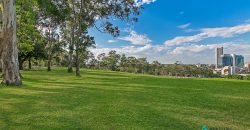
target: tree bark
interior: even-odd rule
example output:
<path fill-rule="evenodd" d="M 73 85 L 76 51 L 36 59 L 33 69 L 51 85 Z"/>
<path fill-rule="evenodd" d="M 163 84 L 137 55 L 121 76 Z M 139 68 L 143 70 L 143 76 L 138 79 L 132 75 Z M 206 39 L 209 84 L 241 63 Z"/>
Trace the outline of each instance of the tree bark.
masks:
<path fill-rule="evenodd" d="M 69 60 L 68 67 L 68 72 L 71 73 L 73 72 L 73 51 L 70 50 L 69 53 L 69 57 L 68 62 Z"/>
<path fill-rule="evenodd" d="M 18 53 L 17 45 L 16 30 L 16 9 L 15 0 L 2 0 L 3 8 L 3 30 L 2 35 L 3 37 L 2 42 L 0 48 L 2 48 L 1 58 L 3 63 L 2 70 L 3 68 L 3 79 L 2 83 L 6 85 L 11 85 L 20 86 L 22 83 L 19 70 Z"/>
<path fill-rule="evenodd" d="M 80 40 L 81 35 L 82 31 L 82 23 L 83 19 L 82 21 L 83 7 L 83 0 L 81 0 L 80 11 L 79 25 L 78 36 L 78 42 L 76 44 L 76 76 L 80 76 L 80 66 L 79 51 L 79 45 L 81 41 Z"/>
<path fill-rule="evenodd" d="M 0 72 L 2 72 L 2 60 L 0 58 Z M 2 76 L 1 74 L 0 77 Z"/>
<path fill-rule="evenodd" d="M 75 39 L 74 41 L 74 36 L 75 30 L 73 26 L 72 29 L 72 33 L 71 31 L 72 34 L 71 35 L 72 39 L 71 37 L 71 42 L 69 48 L 69 56 L 68 63 L 69 61 L 68 66 L 68 72 L 71 73 L 73 72 L 73 57 L 74 45 Z"/>
<path fill-rule="evenodd" d="M 31 70 L 32 69 L 31 58 L 30 56 L 28 62 L 29 60 L 29 70 Z"/>
<path fill-rule="evenodd" d="M 24 61 L 23 60 L 19 60 L 19 69 L 22 70 L 23 70 L 23 65 Z"/>
<path fill-rule="evenodd" d="M 74 0 L 71 1 L 73 6 L 72 10 L 73 14 L 73 17 L 71 23 L 72 21 L 71 39 L 71 42 L 69 46 L 69 56 L 68 63 L 69 61 L 68 66 L 68 73 L 72 73 L 73 71 L 73 56 L 75 41 L 75 27 L 76 19 L 75 8 L 75 4 Z"/>
<path fill-rule="evenodd" d="M 49 54 L 48 58 L 47 69 L 47 71 L 51 71 L 51 56 Z"/>
<path fill-rule="evenodd" d="M 80 76 L 80 66 L 79 57 L 79 53 L 78 55 L 79 52 L 77 50 L 76 55 L 76 76 Z"/>

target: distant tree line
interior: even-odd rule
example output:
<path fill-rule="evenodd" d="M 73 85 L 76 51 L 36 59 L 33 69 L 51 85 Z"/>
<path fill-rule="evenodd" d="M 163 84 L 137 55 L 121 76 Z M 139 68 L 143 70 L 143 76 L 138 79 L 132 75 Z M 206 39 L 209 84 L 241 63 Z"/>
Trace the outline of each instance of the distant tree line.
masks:
<path fill-rule="evenodd" d="M 180 64 L 177 62 L 173 64 L 161 64 L 161 63 L 157 61 L 153 61 L 152 63 L 149 63 L 146 58 L 137 58 L 132 56 L 128 56 L 128 58 L 125 54 L 119 55 L 116 51 L 112 50 L 107 54 L 104 53 L 100 54 L 96 57 L 92 54 L 90 52 L 86 58 L 85 63 L 83 66 L 90 69 L 106 70 L 117 71 L 133 73 L 144 74 L 159 75 L 164 76 L 168 76 L 189 77 L 212 77 L 217 76 L 213 74 L 212 68 L 208 67 L 198 67 L 195 65 L 188 65 Z"/>

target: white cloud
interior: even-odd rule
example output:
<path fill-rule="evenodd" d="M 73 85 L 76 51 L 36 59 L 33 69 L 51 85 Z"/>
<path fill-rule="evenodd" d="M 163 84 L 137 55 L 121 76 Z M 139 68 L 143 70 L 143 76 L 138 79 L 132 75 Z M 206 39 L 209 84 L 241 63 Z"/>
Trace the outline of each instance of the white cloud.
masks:
<path fill-rule="evenodd" d="M 124 54 L 128 54 L 132 55 L 137 54 L 148 51 L 150 49 L 152 49 L 152 45 L 149 44 L 141 47 L 130 46 L 126 46 L 114 48 L 94 48 L 90 50 L 92 51 L 96 54 L 94 55 L 98 55 L 102 53 L 107 53 L 112 50 L 116 50 L 118 52 L 116 53 Z"/>
<path fill-rule="evenodd" d="M 149 44 L 144 46 L 135 47 L 137 46 L 127 46 L 112 48 L 94 48 L 90 50 L 96 55 L 96 56 L 102 53 L 107 53 L 112 50 L 116 50 L 118 54 L 125 54 L 128 56 L 143 57 L 147 58 L 150 62 L 157 60 L 161 62 L 162 63 L 173 63 L 176 61 L 181 61 L 186 64 L 204 63 L 209 64 L 214 64 L 215 59 L 214 58 L 215 53 L 214 51 L 216 47 L 221 47 L 222 45 L 225 49 L 224 48 L 225 53 L 232 53 L 239 54 L 245 56 L 245 60 L 246 62 L 250 62 L 250 52 L 249 54 L 250 47 L 250 43 L 236 41 L 234 42 L 230 42 L 219 44 L 196 45 L 190 45 L 177 47 L 175 48 L 167 46 L 157 45 L 153 45 Z"/>
<path fill-rule="evenodd" d="M 121 40 L 127 41 L 134 45 L 146 45 L 151 43 L 153 41 L 151 40 L 145 35 L 140 35 L 136 32 L 135 31 L 131 31 L 129 36 L 127 36 L 119 38 Z"/>
<path fill-rule="evenodd" d="M 119 41 L 116 40 L 108 40 L 108 43 L 115 43 Z"/>
<path fill-rule="evenodd" d="M 106 48 L 98 47 L 90 50 L 96 55 L 103 53 L 107 53 L 112 50 L 116 50 L 119 54 L 125 54 L 128 56 L 143 57 L 147 58 L 151 62 L 157 60 L 163 63 L 173 63 L 176 61 L 181 61 L 184 63 L 189 64 L 202 63 L 213 64 L 215 60 L 215 51 L 214 53 L 215 48 L 223 46 L 225 49 L 225 53 L 231 53 L 240 54 L 245 56 L 245 62 L 250 62 L 250 42 L 246 42 L 241 40 L 226 43 L 214 44 L 203 44 L 199 42 L 207 38 L 218 37 L 226 38 L 245 33 L 250 32 L 250 24 L 243 24 L 238 26 L 228 27 L 214 28 L 210 28 L 198 29 L 199 33 L 195 35 L 191 36 L 180 36 L 175 38 L 171 40 L 166 41 L 164 45 L 158 45 L 152 44 L 152 40 L 151 40 L 145 35 L 141 35 L 134 31 L 130 29 L 129 35 L 118 39 L 126 41 L 131 42 L 132 46 L 124 46 L 113 48 Z M 182 44 L 186 42 L 188 44 Z M 178 45 L 180 46 L 173 46 Z"/>
<path fill-rule="evenodd" d="M 192 43 L 201 41 L 207 38 L 216 37 L 220 37 L 225 38 L 232 37 L 239 34 L 243 34 L 249 32 L 250 32 L 250 24 L 244 24 L 240 25 L 231 27 L 211 28 L 205 28 L 200 30 L 200 33 L 192 36 L 180 36 L 173 38 L 175 39 L 167 40 L 165 43 L 165 45 L 169 46 L 178 45 L 185 43 Z"/>
<path fill-rule="evenodd" d="M 189 23 L 185 24 L 177 26 L 178 28 L 183 29 L 188 28 L 191 24 L 192 23 Z"/>
<path fill-rule="evenodd" d="M 216 47 L 220 47 L 224 45 L 221 44 L 210 44 L 206 45 L 195 45 L 185 46 L 177 47 L 170 53 L 176 55 L 180 55 L 186 53 L 191 53 L 195 54 L 193 53 L 198 53 L 210 50 L 214 50 Z"/>
<path fill-rule="evenodd" d="M 232 53 L 241 55 L 245 56 L 245 61 L 248 62 L 250 61 L 250 57 L 249 53 L 250 47 L 250 43 L 242 43 L 238 44 L 235 42 L 226 42 L 228 43 L 216 44 L 198 45 L 193 45 L 177 47 L 170 52 L 171 55 L 175 58 L 177 58 L 185 63 L 206 63 L 210 64 L 214 63 L 215 59 L 214 58 L 215 52 L 215 48 L 224 46 L 224 52 L 229 54 L 233 54 Z"/>

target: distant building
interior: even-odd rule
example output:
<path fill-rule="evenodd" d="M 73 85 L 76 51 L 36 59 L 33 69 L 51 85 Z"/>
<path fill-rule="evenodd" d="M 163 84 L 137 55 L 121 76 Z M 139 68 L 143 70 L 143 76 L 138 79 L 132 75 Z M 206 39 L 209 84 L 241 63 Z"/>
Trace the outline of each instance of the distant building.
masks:
<path fill-rule="evenodd" d="M 246 63 L 248 64 L 245 64 L 245 68 L 249 71 L 247 72 L 250 72 L 250 63 Z"/>
<path fill-rule="evenodd" d="M 222 67 L 228 66 L 232 66 L 242 68 L 244 68 L 244 57 L 242 55 L 228 54 L 223 54 L 222 56 L 221 54 L 222 63 Z"/>
<path fill-rule="evenodd" d="M 223 67 L 221 71 L 221 75 L 233 75 L 237 74 L 240 70 L 240 68 L 231 66 L 226 66 L 224 67 Z"/>
<path fill-rule="evenodd" d="M 219 48 L 216 48 L 216 67 L 217 69 L 221 68 L 221 74 L 224 75 L 233 75 L 238 73 L 243 67 L 244 69 L 244 56 L 240 55 L 232 54 L 224 54 L 223 49 L 223 47 Z"/>
<path fill-rule="evenodd" d="M 221 55 L 223 55 L 224 54 L 223 49 L 223 47 L 219 48 L 216 48 L 216 55 L 215 53 L 216 58 L 215 56 L 216 62 L 215 64 L 217 69 L 218 68 L 221 66 L 222 66 L 222 62 Z"/>

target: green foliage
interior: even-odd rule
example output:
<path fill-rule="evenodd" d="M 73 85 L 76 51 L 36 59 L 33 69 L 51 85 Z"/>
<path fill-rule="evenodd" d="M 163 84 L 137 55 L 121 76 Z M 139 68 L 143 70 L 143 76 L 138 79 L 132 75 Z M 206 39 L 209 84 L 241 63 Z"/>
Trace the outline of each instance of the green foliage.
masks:
<path fill-rule="evenodd" d="M 246 75 L 248 76 L 244 76 L 244 80 L 250 80 L 250 75 Z"/>
<path fill-rule="evenodd" d="M 41 37 L 36 26 L 36 22 L 37 12 L 35 9 L 36 8 L 31 8 L 37 6 L 36 2 L 33 0 L 19 0 L 16 2 L 17 10 L 17 33 L 19 50 L 19 55 L 26 55 L 34 50 L 34 42 L 40 39 L 41 39 Z"/>
<path fill-rule="evenodd" d="M 68 2 L 68 0 L 37 0 L 38 6 L 40 13 L 40 17 L 49 18 L 55 23 L 59 23 L 64 22 L 67 18 L 68 17 L 70 16 L 70 10 Z"/>
<path fill-rule="evenodd" d="M 245 76 L 241 75 L 229 75 L 227 76 L 226 77 L 226 78 L 231 79 L 244 80 L 250 80 L 250 75 Z"/>
<path fill-rule="evenodd" d="M 91 64 L 87 63 L 87 66 L 89 66 L 89 68 L 99 69 L 117 71 L 127 72 L 134 73 L 150 74 L 155 75 L 171 76 L 188 77 L 219 77 L 216 75 L 214 75 L 212 69 L 209 67 L 197 67 L 194 65 L 171 64 L 166 65 L 161 63 L 157 61 L 153 61 L 152 63 L 149 63 L 146 58 L 141 58 L 131 57 L 133 56 L 127 57 L 124 53 L 121 57 L 121 55 L 116 53 L 116 51 L 111 51 L 107 54 L 109 55 L 104 54 L 104 53 L 97 56 L 97 59 L 92 60 Z M 92 63 L 95 61 L 95 64 Z"/>
<path fill-rule="evenodd" d="M 205 124 L 210 127 L 226 128 L 230 128 L 234 130 L 250 130 L 250 125 L 249 110 L 250 106 L 249 102 L 250 82 L 246 81 L 225 79 L 195 79 L 160 77 L 145 75 L 138 75 L 127 73 L 103 71 L 82 70 L 83 77 L 76 77 L 72 74 L 66 73 L 65 68 L 56 68 L 49 74 L 45 69 L 41 70 L 22 71 L 24 85 L 20 88 L 4 87 L 0 87 L 0 116 L 0 130 L 63 130 L 112 130 L 110 129 L 119 130 L 119 129 L 130 130 L 134 129 L 141 130 L 146 129 L 150 130 L 154 129 L 165 130 L 201 130 L 201 125 Z"/>

